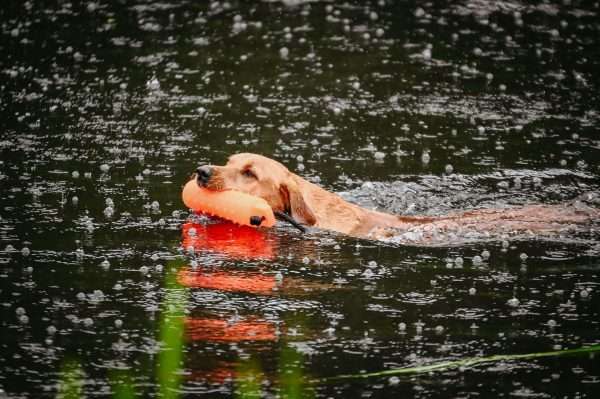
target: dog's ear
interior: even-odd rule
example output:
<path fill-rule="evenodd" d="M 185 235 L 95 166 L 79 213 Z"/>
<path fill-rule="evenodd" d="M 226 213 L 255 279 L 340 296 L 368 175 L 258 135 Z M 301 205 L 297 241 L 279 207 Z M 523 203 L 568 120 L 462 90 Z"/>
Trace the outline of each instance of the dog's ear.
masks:
<path fill-rule="evenodd" d="M 284 205 L 284 211 L 294 218 L 298 219 L 299 221 L 309 225 L 313 225 L 316 224 L 316 217 L 313 212 L 304 200 L 303 196 L 296 182 L 290 179 L 285 183 L 281 184 L 279 189 Z"/>

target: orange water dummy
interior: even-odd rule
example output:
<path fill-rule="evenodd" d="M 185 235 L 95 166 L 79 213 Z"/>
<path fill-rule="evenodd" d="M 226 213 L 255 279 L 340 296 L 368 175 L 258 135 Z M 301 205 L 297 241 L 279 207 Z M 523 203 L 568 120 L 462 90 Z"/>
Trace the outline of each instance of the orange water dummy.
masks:
<path fill-rule="evenodd" d="M 219 191 L 214 191 L 199 187 L 195 179 L 191 179 L 185 186 L 182 193 L 182 198 L 185 205 L 195 211 L 205 213 L 232 221 L 240 225 L 253 226 L 261 226 L 270 227 L 275 225 L 275 217 L 273 211 L 266 201 L 261 198 L 233 190 Z"/>

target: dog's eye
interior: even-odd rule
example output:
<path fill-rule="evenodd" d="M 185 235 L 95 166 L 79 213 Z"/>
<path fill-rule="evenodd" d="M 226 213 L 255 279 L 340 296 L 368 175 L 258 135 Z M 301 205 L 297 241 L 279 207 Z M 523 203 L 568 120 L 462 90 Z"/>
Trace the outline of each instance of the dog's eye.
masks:
<path fill-rule="evenodd" d="M 244 169 L 242 172 L 242 174 L 243 176 L 248 178 L 257 179 L 257 177 L 251 169 Z"/>

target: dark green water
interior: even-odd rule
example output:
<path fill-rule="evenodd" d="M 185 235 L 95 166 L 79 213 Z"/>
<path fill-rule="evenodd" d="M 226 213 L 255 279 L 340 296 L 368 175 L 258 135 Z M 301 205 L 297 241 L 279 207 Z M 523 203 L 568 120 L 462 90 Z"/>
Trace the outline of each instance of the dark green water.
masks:
<path fill-rule="evenodd" d="M 474 356 L 558 350 L 600 343 L 600 238 L 597 226 L 548 238 L 494 238 L 432 248 L 364 241 L 316 230 L 304 236 L 284 224 L 268 231 L 248 232 L 198 219 L 195 237 L 183 232 L 189 215 L 180 200 L 180 188 L 199 164 L 223 164 L 230 154 L 250 150 L 279 160 L 300 175 L 365 206 L 406 214 L 440 214 L 467 209 L 537 203 L 599 206 L 600 177 L 600 4 L 573 0 L 558 2 L 315 2 L 169 2 L 121 1 L 92 3 L 7 0 L 0 7 L 0 397 L 56 397 L 62 364 L 75 359 L 85 375 L 83 390 L 88 396 L 111 396 L 109 376 L 113 370 L 128 370 L 141 397 L 153 397 L 159 392 L 154 373 L 159 352 L 158 331 L 166 270 L 174 259 L 184 263 L 188 297 L 181 391 L 191 397 L 233 396 L 240 362 L 250 358 L 264 371 L 263 390 L 268 397 L 280 392 L 281 354 L 291 347 L 302 356 L 305 380 L 376 371 Z M 597 397 L 600 392 L 600 363 L 592 355 L 496 363 L 415 376 L 317 384 L 312 392 L 317 397 Z"/>

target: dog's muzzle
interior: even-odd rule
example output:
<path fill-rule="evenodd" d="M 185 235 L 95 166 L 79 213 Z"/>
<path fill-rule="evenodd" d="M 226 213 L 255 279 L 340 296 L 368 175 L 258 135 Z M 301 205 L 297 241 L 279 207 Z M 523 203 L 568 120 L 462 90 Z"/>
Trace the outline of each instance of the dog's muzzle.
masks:
<path fill-rule="evenodd" d="M 212 175 L 212 169 L 211 167 L 207 165 L 203 165 L 203 166 L 198 167 L 196 171 L 196 178 L 197 184 L 201 187 L 206 187 Z"/>

